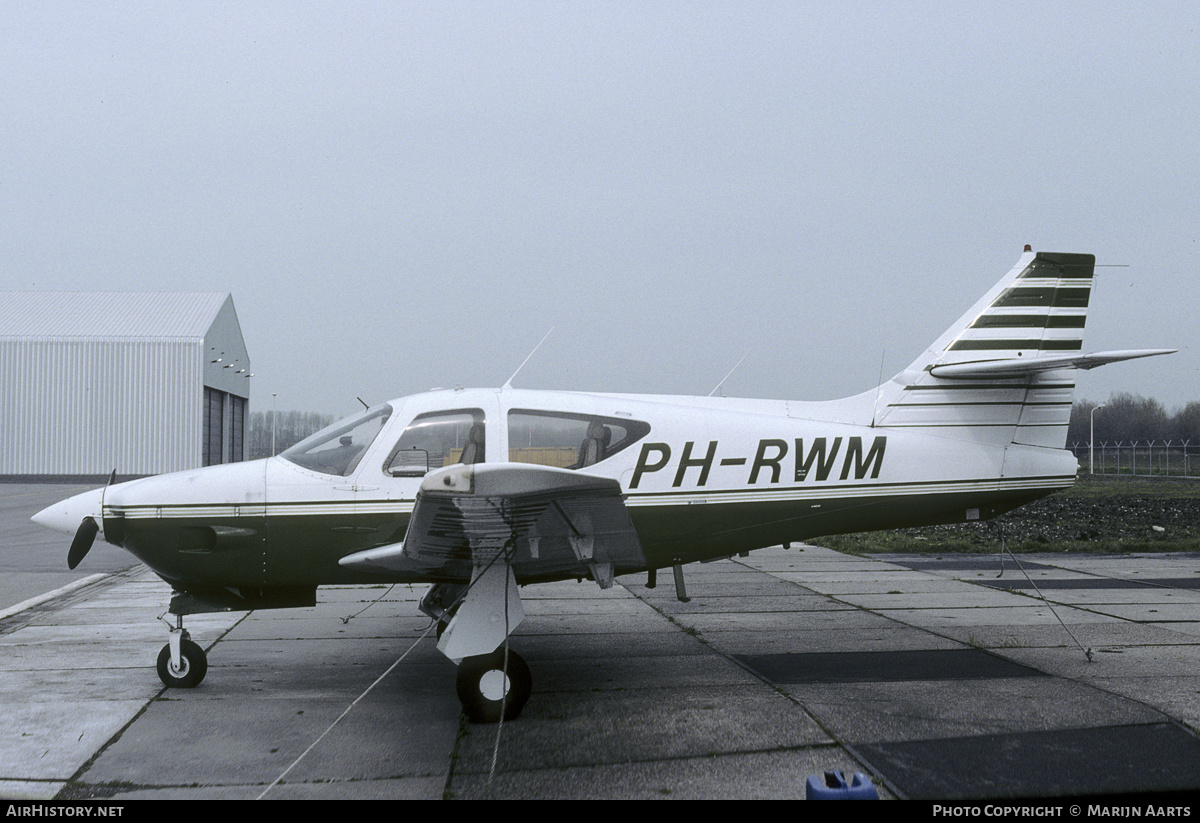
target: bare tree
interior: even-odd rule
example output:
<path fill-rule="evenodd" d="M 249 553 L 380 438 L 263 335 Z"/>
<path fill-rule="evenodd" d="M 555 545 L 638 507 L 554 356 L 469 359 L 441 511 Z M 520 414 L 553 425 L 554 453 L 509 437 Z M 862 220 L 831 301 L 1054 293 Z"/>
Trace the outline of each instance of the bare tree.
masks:
<path fill-rule="evenodd" d="M 254 459 L 277 454 L 324 427 L 333 423 L 335 419 L 333 415 L 310 412 L 293 411 L 273 412 L 251 412 L 249 423 L 248 440 L 249 459 Z M 272 451 L 272 440 L 274 440 L 274 451 Z"/>
<path fill-rule="evenodd" d="M 1200 401 L 1192 401 L 1183 407 L 1174 417 L 1172 421 L 1172 439 L 1187 440 L 1192 443 L 1200 443 Z"/>
<path fill-rule="evenodd" d="M 1104 408 L 1095 414 L 1095 437 L 1097 442 L 1165 440 L 1174 436 L 1178 414 L 1173 418 L 1169 416 L 1160 402 L 1154 399 L 1128 393 L 1113 394 L 1104 404 Z M 1098 405 L 1088 400 L 1080 400 L 1073 405 L 1067 443 L 1077 442 L 1084 443 L 1090 439 L 1091 411 Z"/>

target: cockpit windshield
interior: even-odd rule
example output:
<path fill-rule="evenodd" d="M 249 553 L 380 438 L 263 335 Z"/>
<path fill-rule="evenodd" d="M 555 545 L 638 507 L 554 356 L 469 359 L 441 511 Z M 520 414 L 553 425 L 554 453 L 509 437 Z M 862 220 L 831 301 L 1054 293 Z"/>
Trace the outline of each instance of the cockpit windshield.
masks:
<path fill-rule="evenodd" d="M 361 458 L 392 414 L 392 408 L 388 403 L 371 408 L 356 417 L 340 421 L 321 430 L 283 452 L 280 456 L 304 468 L 332 475 L 347 476 L 353 472 Z"/>

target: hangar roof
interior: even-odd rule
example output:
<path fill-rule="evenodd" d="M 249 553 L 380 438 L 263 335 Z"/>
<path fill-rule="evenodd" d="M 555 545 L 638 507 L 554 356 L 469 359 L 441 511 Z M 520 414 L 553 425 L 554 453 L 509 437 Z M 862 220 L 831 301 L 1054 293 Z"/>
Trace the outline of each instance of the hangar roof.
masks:
<path fill-rule="evenodd" d="M 0 292 L 0 338 L 126 338 L 139 339 L 204 338 L 227 300 L 231 299 L 229 293 L 143 292 Z"/>

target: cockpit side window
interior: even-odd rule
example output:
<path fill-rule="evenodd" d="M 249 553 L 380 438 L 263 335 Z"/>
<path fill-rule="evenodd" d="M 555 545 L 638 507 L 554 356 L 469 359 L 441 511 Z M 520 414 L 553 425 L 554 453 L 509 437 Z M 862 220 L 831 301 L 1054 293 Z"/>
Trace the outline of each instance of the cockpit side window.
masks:
<path fill-rule="evenodd" d="M 392 413 L 392 407 L 386 404 L 369 409 L 359 416 L 332 424 L 281 453 L 282 457 L 307 469 L 338 476 L 348 476 L 354 471 L 366 450 L 378 435 Z"/>
<path fill-rule="evenodd" d="M 646 436 L 651 429 L 648 423 L 624 418 L 613 418 L 571 413 L 521 409 L 512 409 L 508 416 L 509 461 L 576 469 L 594 465 L 614 455 Z"/>
<path fill-rule="evenodd" d="M 484 412 L 478 408 L 425 413 L 417 416 L 406 428 L 383 464 L 384 473 L 397 477 L 419 477 L 431 470 L 460 463 L 466 464 L 483 463 L 486 457 L 486 433 Z"/>

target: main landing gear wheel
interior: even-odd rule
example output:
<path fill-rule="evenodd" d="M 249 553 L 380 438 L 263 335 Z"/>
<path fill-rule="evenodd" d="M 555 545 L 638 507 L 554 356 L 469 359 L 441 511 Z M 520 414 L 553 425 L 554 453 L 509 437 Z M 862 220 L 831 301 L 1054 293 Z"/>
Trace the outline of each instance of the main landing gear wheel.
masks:
<path fill-rule="evenodd" d="M 504 649 L 500 648 L 490 654 L 464 658 L 459 666 L 456 681 L 456 690 L 467 719 L 474 723 L 494 723 L 500 721 L 502 711 L 504 720 L 514 720 L 520 713 L 532 691 L 532 679 L 529 667 L 520 655 L 510 649 L 508 653 L 507 674 L 505 679 Z"/>
<path fill-rule="evenodd" d="M 172 665 L 170 644 L 165 645 L 158 656 L 157 671 L 160 678 L 166 686 L 174 688 L 193 688 L 202 681 L 207 671 L 206 653 L 197 643 L 183 638 L 180 647 L 180 664 L 178 668 Z"/>

